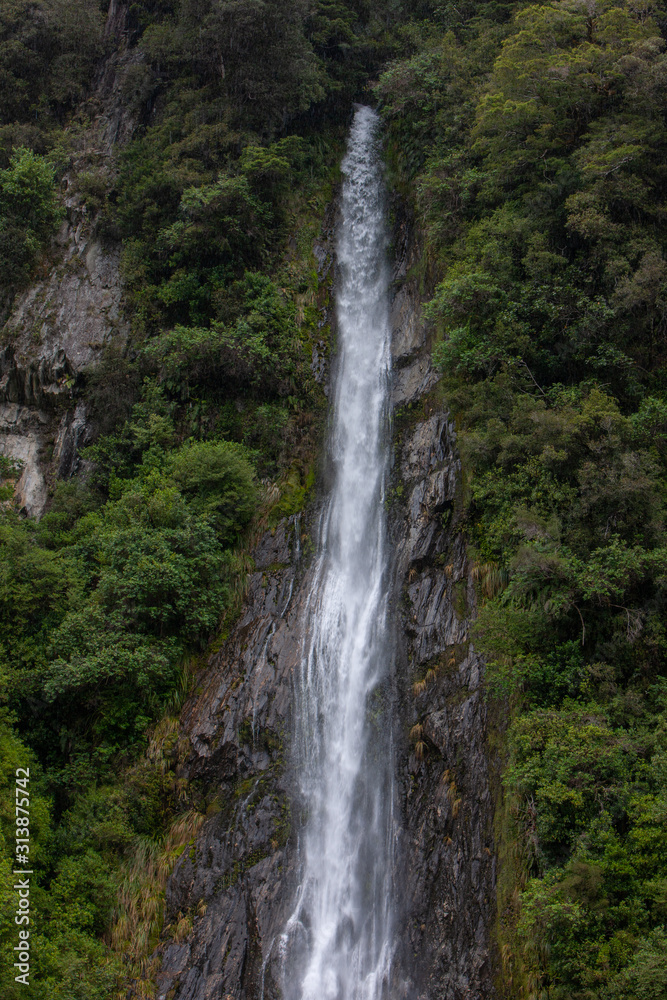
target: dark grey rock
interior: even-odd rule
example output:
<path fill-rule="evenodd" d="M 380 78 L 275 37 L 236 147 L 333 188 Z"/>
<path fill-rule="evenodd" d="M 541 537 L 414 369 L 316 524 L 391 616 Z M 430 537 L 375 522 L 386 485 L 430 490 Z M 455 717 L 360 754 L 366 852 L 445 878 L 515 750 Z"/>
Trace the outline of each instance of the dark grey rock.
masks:
<path fill-rule="evenodd" d="M 393 370 L 391 399 L 393 407 L 404 406 L 414 402 L 432 389 L 437 383 L 440 377 L 431 369 L 429 359 L 425 357 L 418 357 L 407 366 Z"/>
<path fill-rule="evenodd" d="M 73 411 L 67 410 L 61 419 L 56 438 L 53 457 L 53 463 L 57 476 L 62 479 L 69 478 L 77 473 L 81 465 L 80 450 L 90 441 L 90 428 L 87 422 L 86 408 L 84 402 L 78 402 Z"/>
<path fill-rule="evenodd" d="M 425 330 L 420 308 L 415 308 L 415 304 L 408 287 L 402 286 L 393 300 L 390 317 L 392 330 L 391 351 L 395 362 L 403 361 L 424 346 L 426 338 Z"/>
<path fill-rule="evenodd" d="M 389 527 L 395 550 L 396 701 L 397 783 L 402 831 L 397 853 L 397 952 L 390 1000 L 493 1000 L 494 994 L 491 931 L 494 918 L 495 878 L 492 801 L 490 792 L 485 703 L 481 683 L 484 668 L 468 639 L 475 612 L 475 595 L 455 505 L 460 469 L 454 429 L 445 412 L 437 412 L 412 427 L 397 447 L 395 470 L 403 486 L 403 503 L 392 508 Z M 168 923 L 187 912 L 193 914 L 193 928 L 187 942 L 164 941 L 158 996 L 180 999 L 280 1000 L 280 936 L 293 907 L 298 867 L 298 834 L 303 818 L 291 760 L 293 676 L 301 658 L 304 609 L 312 586 L 311 569 L 299 542 L 311 526 L 291 517 L 261 539 L 257 546 L 244 609 L 228 641 L 210 662 L 181 718 L 190 749 L 181 772 L 204 803 L 218 810 L 200 828 L 194 849 L 181 856 L 168 883 L 165 905 Z M 417 356 L 404 385 L 417 394 L 434 383 L 427 356 Z M 422 726 L 418 750 L 408 734 L 417 722 Z"/>

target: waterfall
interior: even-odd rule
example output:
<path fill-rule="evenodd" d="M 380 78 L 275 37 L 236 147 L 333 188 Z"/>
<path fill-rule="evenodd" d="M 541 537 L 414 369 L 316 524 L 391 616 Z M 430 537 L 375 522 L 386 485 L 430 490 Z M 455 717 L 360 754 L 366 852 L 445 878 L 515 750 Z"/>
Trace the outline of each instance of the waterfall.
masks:
<path fill-rule="evenodd" d="M 384 500 L 388 453 L 388 399 L 390 360 L 387 243 L 377 115 L 368 107 L 357 107 L 343 164 L 342 215 L 337 248 L 339 275 L 337 294 L 338 359 L 330 450 L 334 471 L 333 488 L 321 518 L 318 554 L 304 628 L 303 654 L 295 686 L 295 753 L 306 818 L 301 843 L 302 872 L 295 907 L 281 940 L 284 1000 L 377 1000 L 386 995 L 392 952 L 393 769 L 390 706 L 391 649 L 387 639 L 388 576 Z"/>

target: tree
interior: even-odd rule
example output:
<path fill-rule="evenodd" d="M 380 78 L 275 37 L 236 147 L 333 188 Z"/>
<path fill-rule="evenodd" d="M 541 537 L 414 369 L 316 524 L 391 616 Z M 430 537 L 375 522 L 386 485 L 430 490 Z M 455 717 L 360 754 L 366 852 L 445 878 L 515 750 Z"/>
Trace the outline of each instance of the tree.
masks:
<path fill-rule="evenodd" d="M 20 148 L 14 151 L 8 168 L 0 171 L 0 284 L 16 287 L 25 282 L 30 276 L 40 256 L 57 227 L 64 214 L 56 193 L 54 170 L 45 158 L 25 148 Z"/>

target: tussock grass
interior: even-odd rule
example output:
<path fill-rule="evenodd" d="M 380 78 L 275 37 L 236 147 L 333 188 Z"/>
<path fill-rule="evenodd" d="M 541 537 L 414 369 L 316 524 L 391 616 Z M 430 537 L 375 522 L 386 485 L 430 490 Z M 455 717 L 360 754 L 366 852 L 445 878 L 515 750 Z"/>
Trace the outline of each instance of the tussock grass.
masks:
<path fill-rule="evenodd" d="M 192 843 L 205 818 L 203 814 L 191 809 L 179 816 L 173 821 L 162 842 L 141 838 L 137 842 L 123 869 L 112 928 L 107 941 L 110 949 L 121 958 L 128 968 L 128 978 L 132 980 L 133 996 L 145 1000 L 154 997 L 154 977 L 159 968 L 159 959 L 154 954 L 163 929 L 164 917 L 164 899 L 167 880 L 184 849 Z M 180 915 L 173 931 L 173 939 L 179 943 L 185 940 L 192 930 L 193 914 Z M 126 1000 L 126 989 L 117 994 L 118 1000 Z M 199 911 L 205 913 L 205 904 L 200 904 Z"/>

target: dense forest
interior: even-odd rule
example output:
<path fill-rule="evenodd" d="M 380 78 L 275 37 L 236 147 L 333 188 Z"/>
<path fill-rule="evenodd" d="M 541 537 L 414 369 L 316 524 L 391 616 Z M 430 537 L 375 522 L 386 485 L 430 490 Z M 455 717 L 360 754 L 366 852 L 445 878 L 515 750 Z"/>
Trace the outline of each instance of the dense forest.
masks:
<path fill-rule="evenodd" d="M 517 8 L 494 24 L 473 18 L 431 35 L 416 55 L 389 68 L 380 82 L 397 174 L 409 188 L 423 229 L 425 278 L 435 286 L 427 309 L 439 332 L 433 360 L 443 370 L 444 393 L 460 424 L 467 531 L 484 600 L 477 623 L 478 643 L 487 655 L 490 694 L 496 698 L 499 723 L 509 707 L 511 724 L 499 733 L 505 755 L 497 929 L 505 989 L 510 996 L 659 998 L 667 988 L 665 678 L 665 472 L 667 321 L 664 197 L 667 158 L 665 16 L 658 6 L 565 3 Z"/>
<path fill-rule="evenodd" d="M 495 832 L 499 861 L 496 930 L 499 996 L 521 1000 L 658 1000 L 667 994 L 667 209 L 667 9 L 649 0 L 558 0 L 549 4 L 352 0 L 146 0 L 128 5 L 92 0 L 5 0 L 0 10 L 0 311 L 4 323 L 17 296 L 54 264 L 54 237 L 66 216 L 64 191 L 73 192 L 101 242 L 119 247 L 130 342 L 75 379 L 71 392 L 88 406 L 96 438 L 84 451 L 86 474 L 52 483 L 47 512 L 39 520 L 23 516 L 11 503 L 17 466 L 2 458 L 0 541 L 0 995 L 96 1000 L 153 995 L 151 955 L 161 937 L 185 937 L 191 925 L 162 926 L 164 882 L 205 816 L 205 804 L 178 777 L 178 714 L 198 668 L 238 615 L 253 540 L 261 529 L 306 506 L 315 482 L 328 402 L 309 362 L 316 344 L 329 344 L 319 320 L 327 289 L 318 276 L 311 249 L 334 191 L 352 101 L 376 103 L 385 121 L 385 156 L 394 209 L 409 219 L 420 251 L 415 266 L 432 335 L 438 398 L 455 419 L 464 470 L 459 505 L 478 587 L 479 611 L 474 642 L 486 657 L 493 751 L 503 763 Z M 31 986 L 14 982 L 14 774 L 30 764 L 34 926 Z M 126 62 L 121 102 L 133 119 L 132 136 L 109 157 L 99 153 L 100 80 L 111 60 Z"/>

